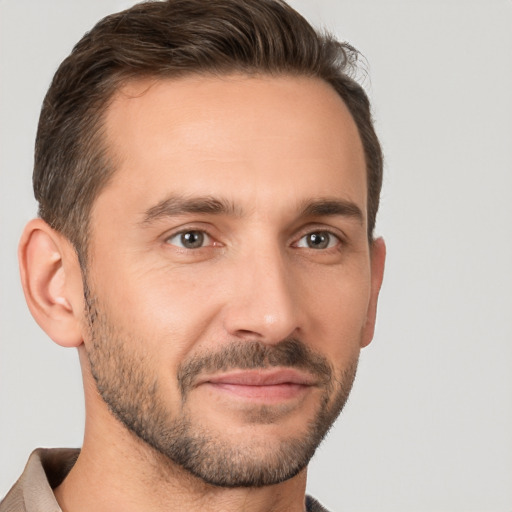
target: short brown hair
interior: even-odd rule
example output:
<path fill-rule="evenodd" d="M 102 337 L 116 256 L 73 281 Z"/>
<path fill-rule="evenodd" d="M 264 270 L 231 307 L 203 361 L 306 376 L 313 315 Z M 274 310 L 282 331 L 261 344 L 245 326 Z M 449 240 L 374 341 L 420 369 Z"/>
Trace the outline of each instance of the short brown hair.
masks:
<path fill-rule="evenodd" d="M 102 133 L 104 114 L 113 95 L 121 85 L 132 79 L 148 77 L 165 78 L 201 73 L 221 75 L 234 72 L 295 75 L 317 77 L 331 84 L 347 105 L 357 125 L 364 149 L 367 168 L 368 196 L 368 238 L 372 240 L 382 181 L 382 153 L 373 125 L 368 98 L 361 86 L 352 78 L 358 55 L 350 45 L 336 41 L 332 36 L 315 31 L 305 19 L 282 0 L 169 0 L 144 2 L 122 12 L 105 17 L 81 39 L 57 70 L 43 103 L 37 134 L 33 180 L 34 192 L 39 205 L 39 215 L 55 229 L 63 233 L 73 244 L 84 262 L 87 245 L 88 221 L 93 202 L 115 170 L 115 166 L 110 162 Z"/>

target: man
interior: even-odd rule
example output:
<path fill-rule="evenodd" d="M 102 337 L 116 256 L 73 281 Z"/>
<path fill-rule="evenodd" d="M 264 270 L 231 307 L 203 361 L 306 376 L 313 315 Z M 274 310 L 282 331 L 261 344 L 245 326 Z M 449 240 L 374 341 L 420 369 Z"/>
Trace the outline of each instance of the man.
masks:
<path fill-rule="evenodd" d="M 36 321 L 58 345 L 78 348 L 85 390 L 86 420 L 83 449 L 39 449 L 33 453 L 22 476 L 0 505 L 0 511 L 253 511 L 322 511 L 321 505 L 305 495 L 307 463 L 343 407 L 355 376 L 359 352 L 372 338 L 385 257 L 384 241 L 373 236 L 382 176 L 382 158 L 364 91 L 349 77 L 356 57 L 354 49 L 318 34 L 294 11 L 279 0 L 173 0 L 145 3 L 106 18 L 84 37 L 58 69 L 43 104 L 36 144 L 34 188 L 40 215 L 26 226 L 19 248 L 21 275 L 27 303 Z"/>

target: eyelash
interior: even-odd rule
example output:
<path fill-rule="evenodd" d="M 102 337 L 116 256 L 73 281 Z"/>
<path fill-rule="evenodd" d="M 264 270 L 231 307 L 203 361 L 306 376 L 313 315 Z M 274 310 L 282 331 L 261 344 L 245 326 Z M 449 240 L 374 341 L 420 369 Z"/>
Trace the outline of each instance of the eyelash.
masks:
<path fill-rule="evenodd" d="M 182 237 L 183 235 L 195 233 L 199 234 L 206 239 L 213 240 L 213 238 L 206 230 L 202 229 L 185 229 L 173 234 L 166 238 L 165 242 L 171 245 L 173 245 L 183 250 L 194 250 L 206 247 L 208 246 L 201 245 L 198 247 L 186 247 L 182 245 L 173 244 L 169 241 L 178 237 Z M 214 246 L 217 244 L 213 243 L 208 245 Z"/>
<path fill-rule="evenodd" d="M 320 235 L 325 236 L 326 234 L 329 238 L 328 247 L 322 248 L 317 248 L 306 246 L 299 246 L 301 247 L 313 250 L 324 250 L 324 251 L 336 249 L 343 244 L 343 241 L 339 235 L 327 229 L 315 229 L 308 232 L 301 236 L 298 240 L 294 245 L 298 247 L 300 242 L 304 239 L 313 235 Z"/>
<path fill-rule="evenodd" d="M 172 245 L 181 250 L 188 251 L 194 251 L 200 249 L 222 245 L 214 240 L 214 238 L 204 229 L 187 228 L 173 234 L 165 238 L 165 243 Z M 309 230 L 300 236 L 297 241 L 292 244 L 293 247 L 303 248 L 315 251 L 326 251 L 338 249 L 342 245 L 344 245 L 344 241 L 340 235 L 328 229 L 317 228 Z M 193 233 L 199 234 L 209 242 L 208 245 L 203 245 L 204 240 L 201 240 L 201 245 L 194 247 L 186 247 L 182 244 L 172 243 L 171 240 Z M 323 248 L 316 248 L 298 244 L 307 237 L 314 235 L 326 235 L 329 237 L 328 246 Z"/>

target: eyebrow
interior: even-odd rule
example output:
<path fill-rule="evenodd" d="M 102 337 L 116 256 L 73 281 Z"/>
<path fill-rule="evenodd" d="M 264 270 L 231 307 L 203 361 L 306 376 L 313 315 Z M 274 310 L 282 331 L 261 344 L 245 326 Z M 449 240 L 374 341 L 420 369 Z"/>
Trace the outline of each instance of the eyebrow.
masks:
<path fill-rule="evenodd" d="M 141 225 L 147 225 L 164 218 L 188 214 L 228 215 L 238 217 L 244 216 L 242 209 L 227 199 L 208 196 L 202 196 L 190 198 L 179 196 L 169 196 L 145 211 Z M 354 218 L 363 224 L 364 218 L 362 210 L 354 203 L 350 201 L 336 198 L 324 198 L 315 200 L 307 200 L 302 203 L 299 216 L 304 218 L 311 217 L 340 216 Z"/>
<path fill-rule="evenodd" d="M 364 216 L 362 210 L 354 203 L 347 200 L 326 198 L 318 200 L 304 202 L 301 214 L 302 217 L 342 216 L 356 219 L 362 224 L 364 220 Z"/>
<path fill-rule="evenodd" d="M 179 196 L 171 196 L 164 199 L 154 206 L 148 209 L 144 214 L 142 224 L 150 224 L 163 218 L 193 213 L 206 214 L 241 216 L 242 212 L 231 202 L 225 199 L 220 199 L 208 196 L 188 198 Z"/>

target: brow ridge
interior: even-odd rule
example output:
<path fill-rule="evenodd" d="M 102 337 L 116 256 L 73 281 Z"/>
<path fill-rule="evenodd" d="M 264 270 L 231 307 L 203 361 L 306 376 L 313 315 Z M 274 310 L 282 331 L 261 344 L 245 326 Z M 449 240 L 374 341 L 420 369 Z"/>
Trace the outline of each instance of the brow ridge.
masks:
<path fill-rule="evenodd" d="M 170 196 L 160 201 L 160 202 L 146 210 L 141 224 L 149 224 L 163 218 L 192 213 L 221 215 L 222 214 L 241 216 L 240 209 L 235 206 L 231 201 L 208 196 L 193 197 L 189 198 L 180 196 Z"/>
<path fill-rule="evenodd" d="M 243 215 L 242 209 L 228 199 L 209 196 L 188 197 L 176 196 L 168 196 L 144 212 L 142 224 L 150 224 L 163 218 L 193 213 L 201 214 L 228 215 L 239 217 Z M 336 198 L 320 198 L 322 199 L 308 200 L 304 201 L 299 209 L 299 217 L 345 216 L 355 218 L 362 223 L 364 219 L 363 213 L 359 207 L 352 201 Z"/>
<path fill-rule="evenodd" d="M 364 216 L 360 207 L 353 202 L 348 200 L 335 198 L 322 198 L 322 199 L 310 201 L 306 201 L 302 206 L 301 216 L 306 217 L 338 216 L 351 217 L 357 219 L 362 223 L 364 220 Z"/>

